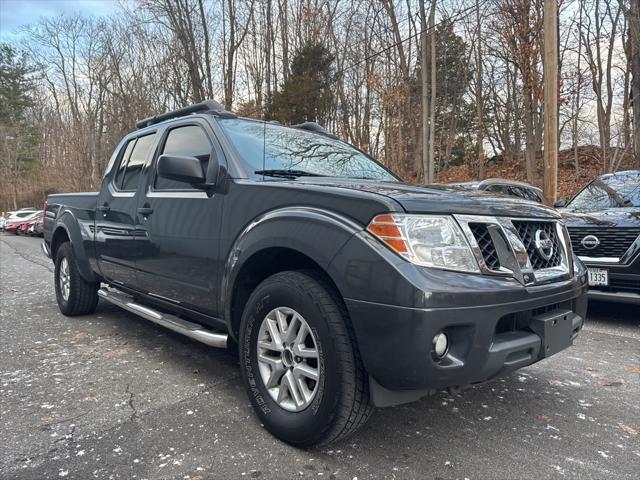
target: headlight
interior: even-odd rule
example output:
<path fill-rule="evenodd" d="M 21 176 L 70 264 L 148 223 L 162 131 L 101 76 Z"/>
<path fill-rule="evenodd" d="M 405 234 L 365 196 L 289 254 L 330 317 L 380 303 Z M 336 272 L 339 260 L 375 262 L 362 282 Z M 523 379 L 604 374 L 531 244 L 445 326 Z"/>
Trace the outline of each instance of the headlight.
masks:
<path fill-rule="evenodd" d="M 479 268 L 476 260 L 462 232 L 452 217 L 444 215 L 381 214 L 373 218 L 366 229 L 394 251 L 414 264 L 436 268 L 479 273 Z"/>
<path fill-rule="evenodd" d="M 587 268 L 583 262 L 579 259 L 579 257 L 574 254 L 573 255 L 574 269 L 577 274 L 579 275 L 586 274 L 587 270 Z"/>

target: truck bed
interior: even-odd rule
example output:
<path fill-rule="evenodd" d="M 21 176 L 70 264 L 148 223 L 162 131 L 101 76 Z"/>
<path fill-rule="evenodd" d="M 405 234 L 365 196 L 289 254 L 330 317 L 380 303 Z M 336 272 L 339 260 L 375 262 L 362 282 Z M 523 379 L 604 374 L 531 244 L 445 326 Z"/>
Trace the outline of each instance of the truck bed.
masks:
<path fill-rule="evenodd" d="M 52 194 L 48 196 L 48 205 L 57 205 L 61 207 L 70 207 L 73 209 L 82 209 L 95 210 L 97 199 L 100 192 L 81 192 L 77 193 L 70 193 Z"/>
<path fill-rule="evenodd" d="M 69 236 L 77 231 L 80 241 L 80 225 L 88 223 L 93 224 L 99 192 L 82 192 L 78 193 L 65 193 L 49 195 L 47 199 L 47 205 L 44 217 L 44 223 L 43 230 L 45 243 L 50 244 L 52 240 L 53 230 L 57 220 L 66 215 L 75 220 L 68 222 L 67 228 Z M 92 241 L 94 238 L 81 238 L 85 241 Z"/>

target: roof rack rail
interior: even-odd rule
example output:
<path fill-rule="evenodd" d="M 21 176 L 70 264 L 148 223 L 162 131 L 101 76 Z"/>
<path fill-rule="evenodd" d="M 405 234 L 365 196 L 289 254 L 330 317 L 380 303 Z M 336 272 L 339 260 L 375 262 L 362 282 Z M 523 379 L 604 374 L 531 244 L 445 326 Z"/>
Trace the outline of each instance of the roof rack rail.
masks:
<path fill-rule="evenodd" d="M 339 139 L 338 136 L 330 133 L 324 128 L 316 122 L 308 121 L 299 124 L 291 125 L 291 129 L 292 128 L 300 129 L 312 132 L 321 134 L 335 139 Z"/>
<path fill-rule="evenodd" d="M 206 100 L 199 103 L 181 108 L 162 114 L 152 116 L 136 122 L 136 128 L 141 129 L 167 120 L 184 116 L 194 113 L 198 113 L 209 112 L 219 114 L 219 115 L 231 118 L 237 117 L 231 112 L 226 111 L 221 104 L 214 100 Z"/>

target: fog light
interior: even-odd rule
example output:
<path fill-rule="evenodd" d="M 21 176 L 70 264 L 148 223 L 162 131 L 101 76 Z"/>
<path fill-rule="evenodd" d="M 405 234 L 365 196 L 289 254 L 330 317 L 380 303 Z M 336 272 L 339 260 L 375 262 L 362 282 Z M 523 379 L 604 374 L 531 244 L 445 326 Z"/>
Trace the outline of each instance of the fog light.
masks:
<path fill-rule="evenodd" d="M 447 353 L 448 347 L 448 338 L 446 334 L 442 332 L 440 332 L 433 337 L 433 346 L 434 352 L 437 357 L 443 357 Z"/>

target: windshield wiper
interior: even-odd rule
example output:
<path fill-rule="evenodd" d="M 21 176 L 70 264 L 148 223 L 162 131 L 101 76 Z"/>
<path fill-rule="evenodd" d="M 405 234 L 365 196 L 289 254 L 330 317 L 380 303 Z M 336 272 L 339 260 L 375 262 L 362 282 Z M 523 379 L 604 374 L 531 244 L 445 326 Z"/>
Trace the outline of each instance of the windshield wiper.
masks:
<path fill-rule="evenodd" d="M 311 177 L 316 177 L 327 176 L 323 175 L 305 171 L 304 170 L 286 169 L 266 169 L 264 170 L 256 170 L 254 173 L 266 176 L 292 178 L 304 176 Z"/>

